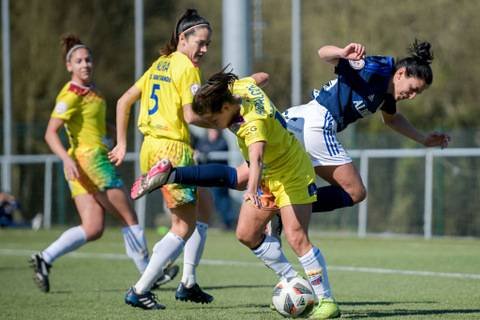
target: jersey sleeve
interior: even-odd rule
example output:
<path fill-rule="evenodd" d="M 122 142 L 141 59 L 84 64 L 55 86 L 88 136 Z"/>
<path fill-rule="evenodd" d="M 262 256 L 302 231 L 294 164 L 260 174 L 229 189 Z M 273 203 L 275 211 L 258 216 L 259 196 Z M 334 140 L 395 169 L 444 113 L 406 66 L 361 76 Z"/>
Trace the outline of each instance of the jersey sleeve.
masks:
<path fill-rule="evenodd" d="M 194 95 L 199 88 L 201 83 L 200 78 L 200 74 L 198 68 L 192 67 L 188 67 L 182 74 L 179 80 L 179 84 L 178 89 L 181 100 L 181 105 L 183 106 L 192 103 Z"/>
<path fill-rule="evenodd" d="M 380 108 L 380 109 L 388 114 L 392 115 L 396 113 L 396 102 L 392 94 L 387 94 L 386 93 L 384 102 Z"/>
<path fill-rule="evenodd" d="M 74 93 L 70 92 L 64 92 L 59 95 L 56 100 L 56 104 L 53 111 L 51 115 L 52 118 L 63 119 L 61 120 L 67 121 L 77 112 L 79 105 L 77 102 L 78 97 Z"/>
<path fill-rule="evenodd" d="M 239 131 L 237 135 L 244 140 L 247 147 L 252 144 L 256 142 L 263 141 L 267 142 L 267 131 L 265 126 L 265 122 L 261 120 L 256 120 L 245 123 Z"/>
<path fill-rule="evenodd" d="M 150 73 L 150 69 L 149 69 L 136 81 L 134 85 L 141 91 L 143 91 L 144 85 L 146 80 L 147 80 Z"/>

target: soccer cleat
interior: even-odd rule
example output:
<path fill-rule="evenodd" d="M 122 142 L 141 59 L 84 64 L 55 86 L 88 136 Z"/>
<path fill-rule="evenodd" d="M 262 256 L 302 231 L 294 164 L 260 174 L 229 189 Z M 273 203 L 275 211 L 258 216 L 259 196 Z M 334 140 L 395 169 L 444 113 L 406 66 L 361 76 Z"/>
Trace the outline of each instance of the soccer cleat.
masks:
<path fill-rule="evenodd" d="M 34 274 L 33 278 L 35 283 L 39 288 L 42 291 L 46 293 L 49 292 L 50 287 L 49 286 L 49 271 L 52 266 L 45 261 L 40 253 L 36 253 L 31 256 L 30 261 L 31 266 L 34 270 Z"/>
<path fill-rule="evenodd" d="M 172 170 L 172 165 L 168 159 L 163 159 L 159 161 L 145 174 L 136 179 L 131 189 L 131 199 L 135 200 L 152 191 L 165 185 Z"/>
<path fill-rule="evenodd" d="M 333 298 L 323 298 L 321 299 L 320 299 L 318 304 L 313 310 L 308 319 L 315 320 L 329 319 L 336 318 L 340 317 L 341 313 L 337 303 L 336 302 Z"/>
<path fill-rule="evenodd" d="M 187 301 L 198 303 L 206 304 L 211 303 L 214 299 L 214 297 L 205 292 L 200 288 L 198 284 L 196 284 L 190 288 L 186 288 L 184 284 L 181 281 L 176 291 L 175 296 L 176 300 Z"/>
<path fill-rule="evenodd" d="M 125 296 L 125 303 L 129 305 L 147 310 L 152 310 L 165 309 L 165 306 L 157 302 L 156 297 L 152 292 L 147 292 L 143 294 L 137 294 L 132 286 L 127 292 Z"/>
<path fill-rule="evenodd" d="M 169 282 L 175 278 L 179 271 L 179 269 L 178 265 L 169 265 L 164 269 L 164 273 L 163 274 L 154 284 L 151 289 L 152 290 L 158 289 L 161 286 Z"/>

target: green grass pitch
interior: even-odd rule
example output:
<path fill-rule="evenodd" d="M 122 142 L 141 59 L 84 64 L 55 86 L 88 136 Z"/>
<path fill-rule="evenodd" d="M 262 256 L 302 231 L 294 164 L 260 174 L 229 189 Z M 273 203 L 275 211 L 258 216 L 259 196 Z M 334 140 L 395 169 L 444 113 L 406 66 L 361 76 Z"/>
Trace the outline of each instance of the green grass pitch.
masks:
<path fill-rule="evenodd" d="M 250 252 L 236 241 L 234 234 L 210 229 L 202 263 L 198 269 L 199 284 L 216 298 L 211 305 L 200 305 L 175 301 L 174 293 L 179 277 L 156 292 L 161 302 L 168 307 L 162 311 L 145 311 L 127 306 L 123 301 L 125 290 L 139 278 L 132 262 L 125 257 L 122 237 L 119 228 L 109 228 L 100 240 L 86 245 L 76 252 L 61 258 L 55 262 L 50 276 L 51 292 L 47 294 L 42 293 L 35 287 L 27 260 L 32 252 L 42 249 L 62 233 L 61 229 L 35 232 L 28 230 L 0 230 L 0 319 L 238 319 L 283 319 L 280 315 L 269 309 L 272 289 L 276 282 L 273 272 L 262 266 Z M 342 311 L 342 318 L 357 319 L 480 319 L 480 239 L 437 239 L 426 241 L 420 238 L 372 238 L 360 239 L 352 237 L 313 235 L 311 240 L 321 248 L 330 267 L 329 271 L 331 286 Z M 147 237 L 150 249 L 160 237 L 153 232 L 148 230 Z M 292 252 L 287 249 L 287 254 L 298 270 L 302 270 Z"/>

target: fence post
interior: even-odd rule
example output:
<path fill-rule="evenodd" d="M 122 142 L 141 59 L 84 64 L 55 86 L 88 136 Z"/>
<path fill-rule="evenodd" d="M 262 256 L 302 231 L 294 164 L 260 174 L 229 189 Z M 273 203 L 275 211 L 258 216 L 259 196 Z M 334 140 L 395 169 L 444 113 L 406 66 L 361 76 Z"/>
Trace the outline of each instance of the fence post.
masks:
<path fill-rule="evenodd" d="M 425 156 L 425 183 L 424 206 L 424 239 L 432 239 L 432 203 L 433 189 L 432 191 L 433 185 L 433 153 L 431 149 L 427 149 Z"/>
<path fill-rule="evenodd" d="M 45 166 L 44 189 L 44 215 L 43 226 L 46 230 L 51 228 L 52 194 L 52 159 L 47 158 L 45 162 Z"/>
<path fill-rule="evenodd" d="M 367 231 L 367 221 L 368 217 L 367 208 L 367 199 L 364 199 L 359 205 L 358 229 L 358 236 L 362 238 L 366 237 Z M 369 160 L 368 155 L 366 151 L 360 151 L 360 174 L 365 186 L 368 191 L 368 164 Z"/>

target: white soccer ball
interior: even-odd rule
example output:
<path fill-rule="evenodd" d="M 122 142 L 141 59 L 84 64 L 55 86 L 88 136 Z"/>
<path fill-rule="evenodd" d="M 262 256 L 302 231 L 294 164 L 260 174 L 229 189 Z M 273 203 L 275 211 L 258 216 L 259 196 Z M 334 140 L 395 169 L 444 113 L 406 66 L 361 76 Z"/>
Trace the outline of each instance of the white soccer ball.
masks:
<path fill-rule="evenodd" d="M 316 296 L 308 281 L 300 277 L 296 277 L 289 280 L 291 281 L 282 280 L 274 287 L 272 301 L 275 308 L 280 314 L 286 317 L 296 317 L 304 315 L 310 312 L 313 308 L 316 302 Z"/>

